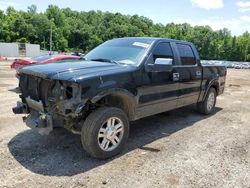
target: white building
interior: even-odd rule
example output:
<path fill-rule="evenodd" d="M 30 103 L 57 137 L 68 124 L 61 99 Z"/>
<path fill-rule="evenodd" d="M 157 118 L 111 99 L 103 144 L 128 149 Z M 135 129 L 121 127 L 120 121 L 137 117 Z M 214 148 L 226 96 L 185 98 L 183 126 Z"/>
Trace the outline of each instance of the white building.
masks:
<path fill-rule="evenodd" d="M 16 57 L 23 56 L 28 57 L 39 56 L 40 54 L 40 45 L 35 44 L 21 43 L 20 44 L 16 43 L 4 43 L 0 42 L 0 56 L 9 57 Z"/>

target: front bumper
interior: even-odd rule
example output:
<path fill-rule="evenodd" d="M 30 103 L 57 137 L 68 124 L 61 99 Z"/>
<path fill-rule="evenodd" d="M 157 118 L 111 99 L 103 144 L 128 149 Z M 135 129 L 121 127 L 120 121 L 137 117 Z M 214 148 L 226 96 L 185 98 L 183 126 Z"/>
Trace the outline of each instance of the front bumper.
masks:
<path fill-rule="evenodd" d="M 27 97 L 26 100 L 27 104 L 25 104 L 21 102 L 17 102 L 17 106 L 13 108 L 12 109 L 15 114 L 30 114 L 27 116 L 23 117 L 23 121 L 25 122 L 27 126 L 38 131 L 40 134 L 44 135 L 48 135 L 53 129 L 53 120 L 52 115 L 48 114 L 50 113 L 45 113 L 45 111 L 43 105 L 41 101 L 38 102 L 34 100 L 29 97 Z"/>
<path fill-rule="evenodd" d="M 23 120 L 26 124 L 26 125 L 32 129 L 33 129 L 37 130 L 39 134 L 44 135 L 48 135 L 53 129 L 53 123 L 52 116 L 48 114 L 41 113 L 35 112 L 37 111 L 32 111 L 28 116 L 23 118 Z"/>

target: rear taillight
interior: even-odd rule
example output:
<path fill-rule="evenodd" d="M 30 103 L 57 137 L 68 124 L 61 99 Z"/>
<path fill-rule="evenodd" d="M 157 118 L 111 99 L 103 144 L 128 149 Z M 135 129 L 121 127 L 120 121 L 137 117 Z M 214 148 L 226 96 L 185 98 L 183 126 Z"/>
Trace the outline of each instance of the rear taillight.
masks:
<path fill-rule="evenodd" d="M 10 67 L 11 69 L 15 69 L 15 62 L 11 64 Z"/>
<path fill-rule="evenodd" d="M 24 66 L 15 62 L 12 64 L 11 63 L 11 67 L 10 65 L 11 69 L 13 69 L 17 70 L 23 67 Z"/>

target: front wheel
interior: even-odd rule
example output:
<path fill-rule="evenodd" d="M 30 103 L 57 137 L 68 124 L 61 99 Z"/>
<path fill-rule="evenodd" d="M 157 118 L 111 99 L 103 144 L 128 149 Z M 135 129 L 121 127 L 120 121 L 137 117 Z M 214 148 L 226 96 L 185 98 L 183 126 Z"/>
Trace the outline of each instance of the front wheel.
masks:
<path fill-rule="evenodd" d="M 129 124 L 127 116 L 121 109 L 112 107 L 102 107 L 93 112 L 88 116 L 83 125 L 81 135 L 81 139 L 83 147 L 91 156 L 97 158 L 102 159 L 109 158 L 116 155 L 121 152 L 128 138 L 129 132 Z"/>
<path fill-rule="evenodd" d="M 210 88 L 208 92 L 204 101 L 202 102 L 197 104 L 197 107 L 199 112 L 207 115 L 211 114 L 214 110 L 214 106 L 215 108 L 217 94 L 215 89 L 214 88 Z"/>

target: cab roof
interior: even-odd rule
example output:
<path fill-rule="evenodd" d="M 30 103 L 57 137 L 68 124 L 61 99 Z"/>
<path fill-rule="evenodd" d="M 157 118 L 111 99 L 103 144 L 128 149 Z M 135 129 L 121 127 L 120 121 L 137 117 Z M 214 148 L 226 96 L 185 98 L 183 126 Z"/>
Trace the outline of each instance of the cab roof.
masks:
<path fill-rule="evenodd" d="M 130 40 L 142 42 L 151 43 L 159 41 L 171 42 L 180 43 L 192 44 L 193 43 L 181 40 L 172 39 L 166 38 L 150 37 L 126 37 L 122 38 L 116 38 L 111 40 Z"/>

